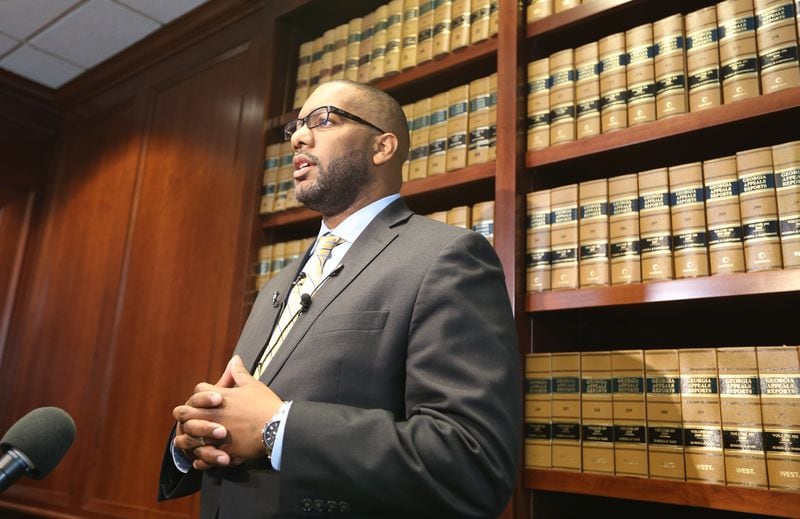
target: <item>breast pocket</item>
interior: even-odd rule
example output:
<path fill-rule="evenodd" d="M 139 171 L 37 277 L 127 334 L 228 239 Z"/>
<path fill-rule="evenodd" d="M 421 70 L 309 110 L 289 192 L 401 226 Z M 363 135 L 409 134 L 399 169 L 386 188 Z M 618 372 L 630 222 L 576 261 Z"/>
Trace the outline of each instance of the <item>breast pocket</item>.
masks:
<path fill-rule="evenodd" d="M 389 313 L 388 311 L 364 311 L 362 312 L 342 313 L 331 315 L 327 315 L 316 322 L 313 329 L 313 334 L 318 335 L 331 334 L 336 332 L 361 331 L 381 331 L 385 326 Z"/>

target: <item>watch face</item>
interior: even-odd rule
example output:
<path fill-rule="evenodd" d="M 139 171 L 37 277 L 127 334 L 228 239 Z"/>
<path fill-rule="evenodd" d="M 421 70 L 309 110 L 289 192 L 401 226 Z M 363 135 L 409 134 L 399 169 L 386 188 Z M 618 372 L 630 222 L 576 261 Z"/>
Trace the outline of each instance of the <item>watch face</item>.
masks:
<path fill-rule="evenodd" d="M 263 441 L 266 448 L 269 454 L 271 454 L 279 427 L 280 425 L 280 421 L 272 421 L 265 427 L 263 435 Z"/>

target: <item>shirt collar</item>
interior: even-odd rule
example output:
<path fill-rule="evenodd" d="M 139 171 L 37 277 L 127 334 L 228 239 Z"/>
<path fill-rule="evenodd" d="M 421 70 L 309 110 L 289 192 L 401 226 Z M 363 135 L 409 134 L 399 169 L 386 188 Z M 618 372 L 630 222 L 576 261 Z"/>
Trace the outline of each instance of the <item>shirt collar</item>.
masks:
<path fill-rule="evenodd" d="M 360 209 L 349 216 L 336 227 L 335 234 L 347 242 L 352 244 L 379 213 L 394 201 L 400 198 L 399 192 L 380 199 Z M 333 232 L 323 221 L 318 235 L 317 239 L 327 233 Z"/>

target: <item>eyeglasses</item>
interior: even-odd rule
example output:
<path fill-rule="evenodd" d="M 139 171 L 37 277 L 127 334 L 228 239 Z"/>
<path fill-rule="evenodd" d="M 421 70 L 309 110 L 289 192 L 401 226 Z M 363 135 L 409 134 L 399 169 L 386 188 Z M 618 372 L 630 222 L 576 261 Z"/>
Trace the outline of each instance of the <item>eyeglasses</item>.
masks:
<path fill-rule="evenodd" d="M 288 141 L 297 130 L 304 126 L 311 129 L 328 124 L 330 118 L 330 114 L 333 113 L 359 123 L 370 127 L 382 133 L 388 133 L 375 125 L 356 115 L 334 106 L 329 105 L 317 108 L 310 112 L 307 116 L 291 121 L 284 126 L 284 138 Z"/>

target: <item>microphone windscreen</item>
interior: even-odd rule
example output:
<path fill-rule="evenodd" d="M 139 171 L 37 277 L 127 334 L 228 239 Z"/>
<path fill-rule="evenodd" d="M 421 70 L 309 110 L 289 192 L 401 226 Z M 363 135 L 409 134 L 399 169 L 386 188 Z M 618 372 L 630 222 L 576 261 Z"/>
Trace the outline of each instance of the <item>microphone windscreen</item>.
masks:
<path fill-rule="evenodd" d="M 28 475 L 36 479 L 42 479 L 55 468 L 73 443 L 76 431 L 74 422 L 70 415 L 60 408 L 54 407 L 42 407 L 33 410 L 21 418 L 13 425 L 9 429 L 0 441 L 0 447 L 4 453 L 13 447 L 24 454 L 30 459 L 34 466 Z"/>

